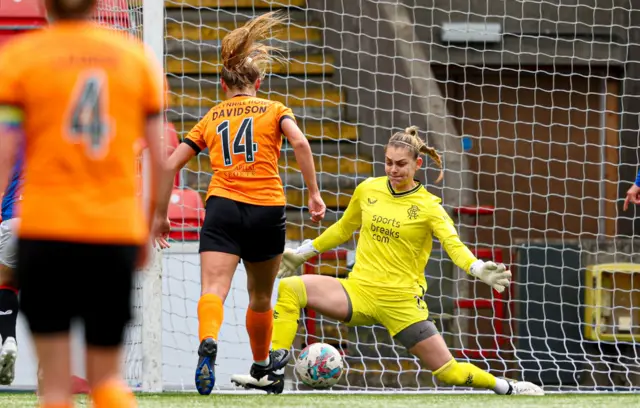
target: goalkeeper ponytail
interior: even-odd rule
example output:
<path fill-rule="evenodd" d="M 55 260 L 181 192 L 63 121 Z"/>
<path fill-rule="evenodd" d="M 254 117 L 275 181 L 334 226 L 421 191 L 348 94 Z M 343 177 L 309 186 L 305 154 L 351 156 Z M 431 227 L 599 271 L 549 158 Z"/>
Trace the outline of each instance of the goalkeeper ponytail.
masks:
<path fill-rule="evenodd" d="M 277 48 L 266 45 L 258 42 L 269 38 L 275 28 L 288 20 L 277 11 L 264 14 L 250 21 L 243 26 L 226 35 L 222 41 L 221 52 L 222 65 L 221 78 L 230 89 L 243 89 L 252 85 L 259 79 L 263 78 L 268 67 L 274 62 L 280 59 L 272 54 Z"/>
<path fill-rule="evenodd" d="M 389 146 L 399 148 L 399 147 L 408 148 L 412 152 L 414 160 L 418 158 L 420 154 L 428 155 L 436 164 L 441 170 L 436 182 L 437 183 L 441 181 L 443 177 L 443 172 L 442 159 L 440 155 L 436 150 L 436 149 L 428 145 L 420 138 L 418 133 L 419 129 L 417 126 L 410 126 L 403 131 L 393 134 L 385 148 L 385 152 Z"/>
<path fill-rule="evenodd" d="M 50 16 L 57 20 L 79 20 L 91 18 L 97 6 L 97 0 L 46 0 L 46 9 Z"/>

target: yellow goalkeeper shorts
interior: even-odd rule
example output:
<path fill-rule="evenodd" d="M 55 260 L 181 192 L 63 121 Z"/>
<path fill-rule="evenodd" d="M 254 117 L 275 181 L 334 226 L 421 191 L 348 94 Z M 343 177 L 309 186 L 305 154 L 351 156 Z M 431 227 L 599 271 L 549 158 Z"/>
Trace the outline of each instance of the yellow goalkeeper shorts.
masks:
<path fill-rule="evenodd" d="M 415 323 L 427 320 L 429 313 L 426 304 L 419 293 L 402 293 L 391 291 L 387 288 L 380 288 L 363 285 L 357 281 L 346 279 L 338 279 L 350 298 L 352 311 L 350 322 L 344 322 L 350 326 L 369 326 L 375 324 L 382 324 L 393 337 L 404 329 Z"/>

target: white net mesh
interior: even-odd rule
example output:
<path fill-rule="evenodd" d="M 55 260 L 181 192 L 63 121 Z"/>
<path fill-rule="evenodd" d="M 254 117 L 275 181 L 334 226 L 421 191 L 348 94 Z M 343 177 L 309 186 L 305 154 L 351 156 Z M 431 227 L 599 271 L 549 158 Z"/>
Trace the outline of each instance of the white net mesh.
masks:
<path fill-rule="evenodd" d="M 219 42 L 226 33 L 261 12 L 286 8 L 292 20 L 273 42 L 287 50 L 287 65 L 276 67 L 262 85 L 262 95 L 289 105 L 312 144 L 324 198 L 330 210 L 320 228 L 309 223 L 302 180 L 290 148 L 283 148 L 280 171 L 286 186 L 289 246 L 317 235 L 342 215 L 356 184 L 366 177 L 383 175 L 382 146 L 393 132 L 413 124 L 430 131 L 429 142 L 444 154 L 446 174 L 442 185 L 432 185 L 438 172 L 431 168 L 419 174 L 431 192 L 442 197 L 445 208 L 454 215 L 464 241 L 481 257 L 506 263 L 514 272 L 514 284 L 502 298 L 470 280 L 437 248 L 427 268 L 429 308 L 454 356 L 470 360 L 495 374 L 544 384 L 547 389 L 623 389 L 638 386 L 639 365 L 635 347 L 640 328 L 640 277 L 625 265 L 587 268 L 591 265 L 634 261 L 631 220 L 618 217 L 618 179 L 632 181 L 635 172 L 638 122 L 625 112 L 635 112 L 635 82 L 622 76 L 637 77 L 638 21 L 628 2 L 610 0 L 552 1 L 434 1 L 214 0 L 166 1 L 166 68 L 171 90 L 169 118 L 182 136 L 223 96 L 217 83 Z M 315 340 L 334 344 L 344 351 L 348 369 L 336 390 L 426 389 L 443 387 L 379 327 L 348 328 L 309 312 L 303 315 L 295 349 Z M 165 252 L 163 286 L 163 382 L 166 388 L 193 388 L 193 371 L 198 343 L 196 308 L 199 292 L 199 262 L 195 240 Z M 225 307 L 225 322 L 220 335 L 217 387 L 230 387 L 229 374 L 248 370 L 251 358 L 244 322 L 247 300 L 244 273 L 237 273 Z M 204 195 L 211 175 L 207 156 L 202 154 L 182 174 L 182 186 Z M 341 251 L 307 272 L 343 276 L 348 274 L 349 252 Z M 289 372 L 292 389 L 302 389 L 298 380 Z M 596 281 L 603 290 L 590 290 Z"/>

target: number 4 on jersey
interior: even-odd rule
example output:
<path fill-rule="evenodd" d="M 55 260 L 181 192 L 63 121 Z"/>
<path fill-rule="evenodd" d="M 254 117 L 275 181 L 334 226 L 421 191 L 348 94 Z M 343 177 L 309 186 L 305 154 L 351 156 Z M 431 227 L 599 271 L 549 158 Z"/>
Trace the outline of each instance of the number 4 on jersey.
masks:
<path fill-rule="evenodd" d="M 234 138 L 233 145 L 233 149 L 231 154 L 229 122 L 226 120 L 220 123 L 217 128 L 217 132 L 220 136 L 221 140 L 224 163 L 225 166 L 232 166 L 232 155 L 243 154 L 245 155 L 245 162 L 249 163 L 254 162 L 258 146 L 253 140 L 253 117 L 244 118 Z"/>
<path fill-rule="evenodd" d="M 109 127 L 105 118 L 105 114 L 103 105 L 104 81 L 103 77 L 99 75 L 92 75 L 87 77 L 81 77 L 76 86 L 75 98 L 72 102 L 69 128 L 72 139 L 76 141 L 85 139 L 92 155 L 99 153 L 108 139 Z"/>

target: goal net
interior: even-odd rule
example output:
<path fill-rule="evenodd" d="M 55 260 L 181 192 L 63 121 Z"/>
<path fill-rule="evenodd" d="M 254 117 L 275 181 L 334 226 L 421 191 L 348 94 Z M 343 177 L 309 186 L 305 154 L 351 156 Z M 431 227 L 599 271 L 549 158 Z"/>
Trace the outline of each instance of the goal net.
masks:
<path fill-rule="evenodd" d="M 429 2 L 353 0 L 166 0 L 164 18 L 143 23 L 164 29 L 164 64 L 170 88 L 168 118 L 180 138 L 223 96 L 218 77 L 221 37 L 258 14 L 277 9 L 286 9 L 291 21 L 272 42 L 286 51 L 286 64 L 275 66 L 264 82 L 259 95 L 289 105 L 312 146 L 324 200 L 328 207 L 326 219 L 318 226 L 311 223 L 305 207 L 307 195 L 292 149 L 285 144 L 279 161 L 287 198 L 287 246 L 294 246 L 307 238 L 316 237 L 343 214 L 356 185 L 367 177 L 384 175 L 384 145 L 392 133 L 416 124 L 444 157 L 445 176 L 442 184 L 434 184 L 438 171 L 430 164 L 418 173 L 429 191 L 442 198 L 463 239 L 480 259 L 506 263 L 514 274 L 513 284 L 502 296 L 467 277 L 436 244 L 426 271 L 428 286 L 426 300 L 432 316 L 456 359 L 471 362 L 497 375 L 544 384 L 547 390 L 630 390 L 640 385 L 636 340 L 640 334 L 640 276 L 635 265 L 633 209 L 622 213 L 620 199 L 635 177 L 638 124 L 638 95 L 640 20 L 628 2 L 586 0 L 569 4 L 552 0 L 455 2 L 435 0 Z M 173 199 L 174 243 L 163 252 L 154 272 L 163 282 L 146 292 L 148 304 L 138 302 L 139 315 L 128 336 L 127 370 L 131 383 L 142 388 L 192 390 L 198 343 L 197 304 L 201 289 L 197 237 L 201 200 L 212 175 L 208 157 L 203 152 L 183 169 Z M 352 328 L 304 310 L 294 349 L 319 341 L 333 344 L 343 352 L 347 370 L 334 390 L 447 390 L 379 326 Z M 220 333 L 216 388 L 231 389 L 230 374 L 248 372 L 252 357 L 244 323 L 248 300 L 245 274 L 240 264 L 224 307 L 225 322 Z M 349 275 L 356 237 L 318 262 L 305 266 L 305 272 L 341 277 Z M 291 369 L 286 372 L 289 390 L 305 389 Z"/>

